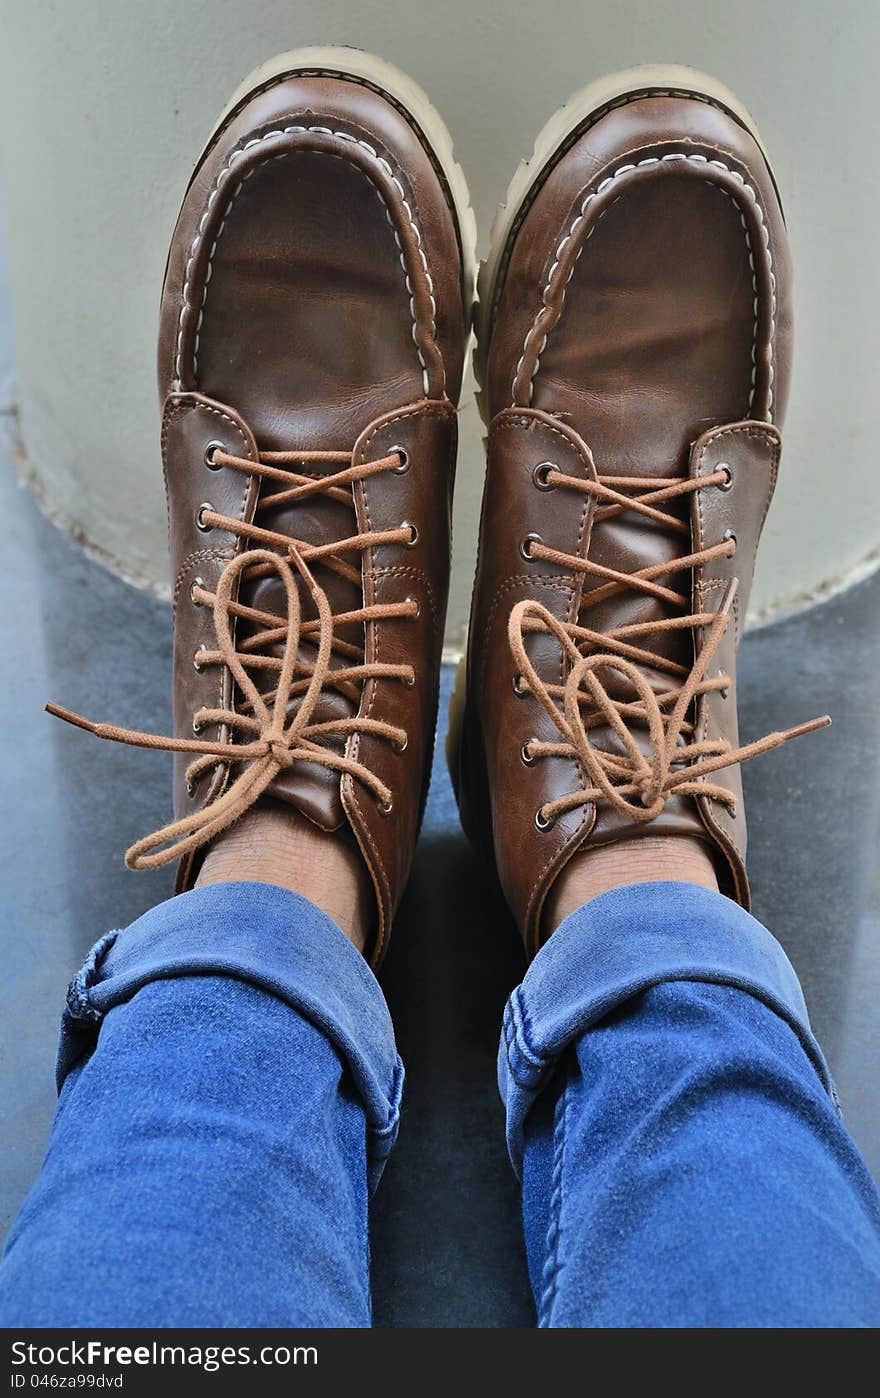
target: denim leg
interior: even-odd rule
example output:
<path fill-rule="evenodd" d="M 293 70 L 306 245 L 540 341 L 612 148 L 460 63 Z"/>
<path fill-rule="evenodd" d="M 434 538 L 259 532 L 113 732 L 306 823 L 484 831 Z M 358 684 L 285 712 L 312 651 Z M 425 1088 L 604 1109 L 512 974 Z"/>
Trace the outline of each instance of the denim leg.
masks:
<path fill-rule="evenodd" d="M 724 897 L 684 884 L 646 884 L 615 890 L 571 915 L 542 950 L 507 1006 L 498 1075 L 507 1107 L 510 1156 L 522 1177 L 524 1225 L 539 1325 L 603 1327 L 854 1327 L 880 1324 L 880 1198 L 857 1149 L 840 1121 L 826 1065 L 810 1030 L 800 987 L 782 949 L 760 924 Z"/>
<path fill-rule="evenodd" d="M 282 889 L 247 882 L 195 890 L 154 909 L 124 932 L 102 938 L 70 988 L 59 1057 L 60 1100 L 45 1164 L 10 1233 L 0 1270 L 0 1323 L 9 1326 L 369 1326 L 367 1203 L 397 1132 L 402 1071 L 384 998 L 366 964 L 338 927 L 308 901 Z"/>

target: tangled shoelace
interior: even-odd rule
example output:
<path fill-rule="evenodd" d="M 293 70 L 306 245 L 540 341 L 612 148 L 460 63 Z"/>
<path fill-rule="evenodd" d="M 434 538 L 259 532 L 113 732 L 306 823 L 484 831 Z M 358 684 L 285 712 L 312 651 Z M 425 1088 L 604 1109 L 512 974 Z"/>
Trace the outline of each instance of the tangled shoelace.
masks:
<path fill-rule="evenodd" d="M 733 683 L 728 675 L 706 675 L 730 618 L 737 583 L 729 582 L 717 612 L 690 612 L 688 598 L 657 580 L 734 554 L 737 540 L 731 533 L 716 545 L 629 573 L 547 547 L 534 533 L 522 542 L 524 554 L 603 581 L 584 595 L 580 613 L 628 587 L 682 609 L 682 615 L 634 623 L 600 633 L 578 622 L 561 622 L 543 604 L 527 599 L 513 606 L 507 635 L 517 669 L 516 692 L 532 692 L 560 734 L 561 742 L 528 741 L 520 754 L 527 765 L 553 755 L 578 761 L 592 784 L 548 802 L 538 809 L 534 821 L 545 830 L 560 816 L 576 808 L 604 801 L 635 822 L 653 821 L 672 796 L 702 796 L 724 804 L 735 814 L 735 797 L 726 787 L 705 781 L 707 777 L 831 723 L 826 715 L 734 749 L 726 739 L 695 739 L 690 707 L 701 694 L 727 689 Z M 560 487 L 588 494 L 605 503 L 595 510 L 594 525 L 629 510 L 690 537 L 689 525 L 658 505 L 706 488 L 729 486 L 728 467 L 698 479 L 637 478 L 600 475 L 595 481 L 568 476 L 548 461 L 536 468 L 536 484 L 545 489 Z M 650 633 L 706 628 L 691 668 L 635 643 Z M 543 632 L 556 638 L 569 665 L 563 684 L 544 683 L 527 655 L 526 636 Z M 648 666 L 680 679 L 658 693 L 638 667 Z M 601 726 L 617 737 L 622 751 L 607 751 L 591 742 L 589 734 Z M 622 677 L 632 698 L 613 698 L 601 677 L 603 670 Z M 632 729 L 647 730 L 648 752 L 644 753 Z"/>
<path fill-rule="evenodd" d="M 251 545 L 224 565 L 214 595 L 197 580 L 190 594 L 194 605 L 212 605 L 217 649 L 196 652 L 195 667 L 227 666 L 241 699 L 226 708 L 201 708 L 193 718 L 193 739 L 161 736 L 89 720 L 52 702 L 46 711 L 101 738 L 150 749 L 195 754 L 186 772 L 189 789 L 207 770 L 218 765 L 243 768 L 230 786 L 214 801 L 134 843 L 126 853 L 126 865 L 135 869 L 156 868 L 202 847 L 252 807 L 280 771 L 299 763 L 316 764 L 357 780 L 373 794 L 382 813 L 391 813 L 393 792 L 365 764 L 325 743 L 363 733 L 389 741 L 399 753 L 407 746 L 407 731 L 383 721 L 357 715 L 312 721 L 322 692 L 330 686 L 356 702 L 368 680 L 393 679 L 410 686 L 416 682 L 413 666 L 366 661 L 363 649 L 337 635 L 336 626 L 418 616 L 418 601 L 365 605 L 334 616 L 325 590 L 317 582 L 309 564 L 316 562 L 361 587 L 362 574 L 344 558 L 382 544 L 413 544 L 417 532 L 407 521 L 394 530 L 360 532 L 338 541 L 313 546 L 278 532 L 220 514 L 207 504 L 199 509 L 200 526 L 233 532 Z M 376 461 L 354 465 L 351 452 L 261 452 L 257 462 L 214 448 L 210 464 L 282 483 L 284 488 L 259 500 L 258 512 L 322 494 L 355 509 L 352 484 L 382 472 L 407 470 L 410 459 L 401 447 Z M 273 573 L 281 579 L 286 601 L 286 617 L 247 606 L 237 600 L 240 581 Z M 199 728 L 218 723 L 243 740 L 215 743 L 198 737 Z M 310 463 L 341 465 L 341 470 L 314 479 L 289 468 Z M 261 693 L 248 670 L 277 670 L 275 691 Z M 237 618 L 263 628 L 237 645 L 233 628 Z M 305 621 L 297 576 L 301 581 L 318 615 Z M 305 645 L 315 650 L 313 662 L 299 654 Z M 282 656 L 267 653 L 267 648 L 283 642 Z M 290 701 L 300 699 L 292 718 L 287 716 Z"/>

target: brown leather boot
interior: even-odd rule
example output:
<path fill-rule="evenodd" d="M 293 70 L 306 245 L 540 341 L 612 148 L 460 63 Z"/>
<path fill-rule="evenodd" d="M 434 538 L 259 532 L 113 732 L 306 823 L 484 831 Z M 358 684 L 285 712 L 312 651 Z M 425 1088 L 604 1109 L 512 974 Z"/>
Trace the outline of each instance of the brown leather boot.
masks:
<path fill-rule="evenodd" d="M 128 850 L 131 867 L 151 867 L 179 857 L 178 890 L 191 887 L 207 843 L 262 798 L 271 798 L 359 847 L 376 889 L 377 920 L 369 958 L 379 960 L 412 857 L 430 769 L 447 592 L 458 398 L 473 298 L 474 222 L 447 131 L 422 92 L 389 65 L 352 50 L 305 50 L 278 58 L 250 77 L 229 104 L 195 169 L 172 238 L 162 299 L 158 362 L 174 600 L 174 739 L 97 726 L 55 709 L 106 737 L 175 751 L 174 822 Z"/>
<path fill-rule="evenodd" d="M 480 282 L 477 368 L 489 441 L 479 560 L 471 620 L 466 705 L 460 697 L 450 754 L 463 820 L 473 838 L 492 846 L 504 889 L 532 953 L 551 929 L 541 926 L 545 899 L 562 867 L 584 845 L 621 844 L 652 833 L 697 835 L 712 851 L 721 890 L 748 906 L 740 762 L 824 720 L 738 748 L 735 663 L 758 541 L 776 480 L 791 361 L 791 270 L 783 215 L 769 165 L 751 121 L 727 90 L 691 70 L 635 70 L 588 88 L 554 118 L 515 177 Z"/>

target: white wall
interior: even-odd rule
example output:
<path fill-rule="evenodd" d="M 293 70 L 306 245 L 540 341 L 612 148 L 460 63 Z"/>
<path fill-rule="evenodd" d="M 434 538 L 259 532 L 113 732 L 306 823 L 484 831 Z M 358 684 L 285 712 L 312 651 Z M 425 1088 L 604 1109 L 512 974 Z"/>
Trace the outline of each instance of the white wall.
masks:
<path fill-rule="evenodd" d="M 156 313 L 167 243 L 193 159 L 234 86 L 252 67 L 277 51 L 310 43 L 350 43 L 377 51 L 413 73 L 444 113 L 471 184 L 483 238 L 517 160 L 529 152 L 538 127 L 571 91 L 605 70 L 653 60 L 683 62 L 715 72 L 751 107 L 768 145 L 785 198 L 797 268 L 798 350 L 782 477 L 759 565 L 754 608 L 785 607 L 869 558 L 880 542 L 879 469 L 872 419 L 878 354 L 878 302 L 877 53 L 880 46 L 880 6 L 873 0 L 830 5 L 812 0 L 546 0 L 505 4 L 467 0 L 337 0 L 333 6 L 292 0 L 61 0 L 4 0 L 0 106 L 24 446 L 50 508 L 131 575 L 156 584 L 165 580 L 165 530 L 154 379 Z M 464 413 L 450 638 L 456 638 L 466 617 L 482 471 L 480 432 L 471 406 Z"/>

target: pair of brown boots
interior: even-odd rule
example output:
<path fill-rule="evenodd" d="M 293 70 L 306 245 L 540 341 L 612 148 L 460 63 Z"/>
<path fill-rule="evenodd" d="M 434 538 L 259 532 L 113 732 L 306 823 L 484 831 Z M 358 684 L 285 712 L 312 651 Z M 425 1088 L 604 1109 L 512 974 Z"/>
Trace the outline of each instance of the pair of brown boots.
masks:
<path fill-rule="evenodd" d="M 824 720 L 738 748 L 735 663 L 759 537 L 775 485 L 791 358 L 791 270 L 783 217 L 772 173 L 750 117 L 721 85 L 692 71 L 640 69 L 603 80 L 574 97 L 549 123 L 513 181 L 480 276 L 476 365 L 489 454 L 466 670 L 453 707 L 449 760 L 467 833 L 491 851 L 529 952 L 547 935 L 541 916 L 555 880 L 577 851 L 660 833 L 697 837 L 712 855 L 721 891 L 748 905 L 740 761 Z M 422 91 L 388 64 L 351 50 L 305 50 L 267 64 L 235 94 L 197 164 L 172 238 L 162 301 L 158 363 L 175 609 L 173 740 L 97 725 L 100 735 L 176 752 L 175 821 L 128 851 L 134 868 L 180 858 L 179 889 L 190 887 L 208 843 L 259 801 L 271 800 L 358 847 L 376 891 L 376 921 L 368 956 L 379 962 L 413 855 L 430 767 L 447 596 L 457 411 L 475 300 L 475 222 L 447 131 Z"/>

